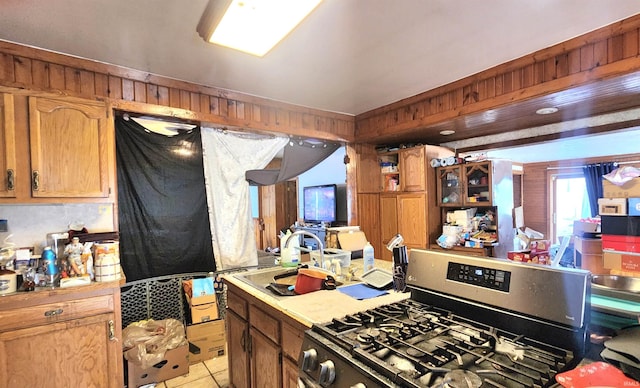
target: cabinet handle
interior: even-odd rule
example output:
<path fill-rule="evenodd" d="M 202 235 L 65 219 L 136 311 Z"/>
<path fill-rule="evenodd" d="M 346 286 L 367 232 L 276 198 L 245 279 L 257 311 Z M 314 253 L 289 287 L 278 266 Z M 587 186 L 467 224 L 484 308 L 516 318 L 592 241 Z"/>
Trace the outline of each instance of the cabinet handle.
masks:
<path fill-rule="evenodd" d="M 50 317 L 59 315 L 63 313 L 63 309 L 59 308 L 60 309 L 50 310 L 45 312 L 44 314 L 46 317 Z"/>
<path fill-rule="evenodd" d="M 250 334 L 247 337 L 248 342 L 247 343 L 247 351 L 249 354 L 250 356 L 252 353 L 252 338 Z"/>
<path fill-rule="evenodd" d="M 39 172 L 37 171 L 33 171 L 32 176 L 32 190 L 34 191 L 38 191 L 39 189 Z"/>
<path fill-rule="evenodd" d="M 14 189 L 14 180 L 15 178 L 13 169 L 8 169 L 7 172 L 7 190 L 9 191 L 13 191 Z"/>
<path fill-rule="evenodd" d="M 240 342 L 243 352 L 246 352 L 246 331 L 243 331 L 240 341 Z"/>
<path fill-rule="evenodd" d="M 108 337 L 109 341 L 117 341 L 117 339 L 115 335 L 115 324 L 113 320 L 109 320 L 108 323 Z"/>

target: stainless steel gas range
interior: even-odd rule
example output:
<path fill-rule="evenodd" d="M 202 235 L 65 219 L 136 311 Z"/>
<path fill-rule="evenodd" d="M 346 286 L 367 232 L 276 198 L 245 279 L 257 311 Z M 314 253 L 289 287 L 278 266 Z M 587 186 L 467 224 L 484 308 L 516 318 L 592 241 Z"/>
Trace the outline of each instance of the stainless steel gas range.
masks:
<path fill-rule="evenodd" d="M 471 257 L 438 252 L 413 249 L 410 254 L 407 275 L 407 285 L 411 292 L 410 299 L 350 315 L 314 326 L 306 332 L 299 359 L 299 387 L 306 387 L 512 387 L 547 387 L 555 385 L 555 374 L 575 367 L 586 351 L 588 344 L 587 326 L 589 321 L 590 272 L 581 270 L 559 269 L 516 263 L 504 260 Z"/>

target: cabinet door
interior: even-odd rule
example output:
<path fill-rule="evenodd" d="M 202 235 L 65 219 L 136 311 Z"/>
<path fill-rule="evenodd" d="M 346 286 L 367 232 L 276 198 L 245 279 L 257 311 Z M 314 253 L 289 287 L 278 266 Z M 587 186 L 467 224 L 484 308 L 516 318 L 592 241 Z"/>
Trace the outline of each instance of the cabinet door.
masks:
<path fill-rule="evenodd" d="M 401 194 L 397 196 L 398 216 L 398 232 L 404 237 L 404 241 L 407 246 L 411 248 L 427 248 L 427 215 L 425 194 L 420 194 Z"/>
<path fill-rule="evenodd" d="M 370 194 L 362 193 L 358 195 L 358 223 L 365 234 L 370 243 L 373 245 L 376 252 L 381 252 L 382 246 L 381 240 L 380 203 L 380 194 Z M 387 238 L 391 238 L 388 235 Z"/>
<path fill-rule="evenodd" d="M 401 191 L 415 192 L 416 191 L 426 191 L 425 151 L 425 147 L 415 147 L 406 149 L 400 151 L 399 156 L 399 161 L 402 177 L 400 184 L 401 184 Z"/>
<path fill-rule="evenodd" d="M 106 108 L 103 104 L 81 103 L 63 101 L 39 97 L 29 97 L 30 140 L 32 197 L 109 197 L 108 143 L 108 128 Z"/>
<path fill-rule="evenodd" d="M 390 239 L 400 232 L 398 228 L 398 214 L 397 201 L 398 195 L 380 195 L 380 218 L 379 222 L 381 231 L 382 247 L 379 251 L 376 251 L 376 257 L 385 260 L 392 260 L 392 254 L 385 248 Z"/>
<path fill-rule="evenodd" d="M 492 185 L 491 162 L 483 162 L 468 164 L 464 165 L 466 188 L 466 193 L 464 200 L 466 205 L 475 206 L 490 206 L 492 203 Z"/>
<path fill-rule="evenodd" d="M 85 318 L 4 332 L 0 334 L 0 387 L 120 387 L 125 383 L 113 377 L 118 375 L 117 365 L 122 356 L 121 342 L 114 340 L 110 335 L 115 319 L 115 314 L 103 314 Z"/>
<path fill-rule="evenodd" d="M 226 324 L 227 346 L 228 347 L 229 379 L 230 386 L 241 388 L 249 386 L 249 354 L 248 350 L 249 342 L 249 338 L 248 323 L 232 311 L 227 308 L 225 317 Z"/>
<path fill-rule="evenodd" d="M 282 380 L 281 352 L 279 346 L 271 341 L 252 326 L 250 329 L 251 343 L 251 387 L 282 387 Z"/>
<path fill-rule="evenodd" d="M 437 197 L 438 205 L 443 206 L 461 206 L 462 204 L 465 193 L 464 182 L 462 174 L 462 166 L 458 165 L 453 166 L 443 167 L 437 168 Z"/>
<path fill-rule="evenodd" d="M 0 177 L 0 197 L 8 197 L 13 198 L 16 196 L 15 191 L 16 156 L 15 145 L 15 120 L 13 102 L 13 96 L 10 94 L 4 94 L 0 93 Z"/>
<path fill-rule="evenodd" d="M 298 388 L 298 367 L 296 363 L 285 357 L 283 359 L 283 388 Z"/>

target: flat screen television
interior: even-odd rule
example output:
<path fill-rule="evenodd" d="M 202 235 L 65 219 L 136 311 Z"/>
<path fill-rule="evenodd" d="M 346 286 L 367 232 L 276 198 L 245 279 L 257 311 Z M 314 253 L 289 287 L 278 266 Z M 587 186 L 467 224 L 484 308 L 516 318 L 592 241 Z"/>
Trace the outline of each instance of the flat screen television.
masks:
<path fill-rule="evenodd" d="M 329 185 L 309 186 L 303 188 L 304 212 L 303 218 L 305 223 L 319 223 L 323 222 L 327 223 L 331 223 L 336 221 L 337 202 L 336 198 L 337 186 L 334 184 L 327 184 Z"/>

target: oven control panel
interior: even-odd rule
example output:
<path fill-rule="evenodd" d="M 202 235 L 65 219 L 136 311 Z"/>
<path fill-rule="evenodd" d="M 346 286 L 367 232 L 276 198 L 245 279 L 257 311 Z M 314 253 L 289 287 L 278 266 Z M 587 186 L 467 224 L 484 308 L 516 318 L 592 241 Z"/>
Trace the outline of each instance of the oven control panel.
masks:
<path fill-rule="evenodd" d="M 508 271 L 491 268 L 453 262 L 448 263 L 447 279 L 454 281 L 482 287 L 501 291 L 505 292 L 509 292 L 510 285 L 511 273 Z"/>

